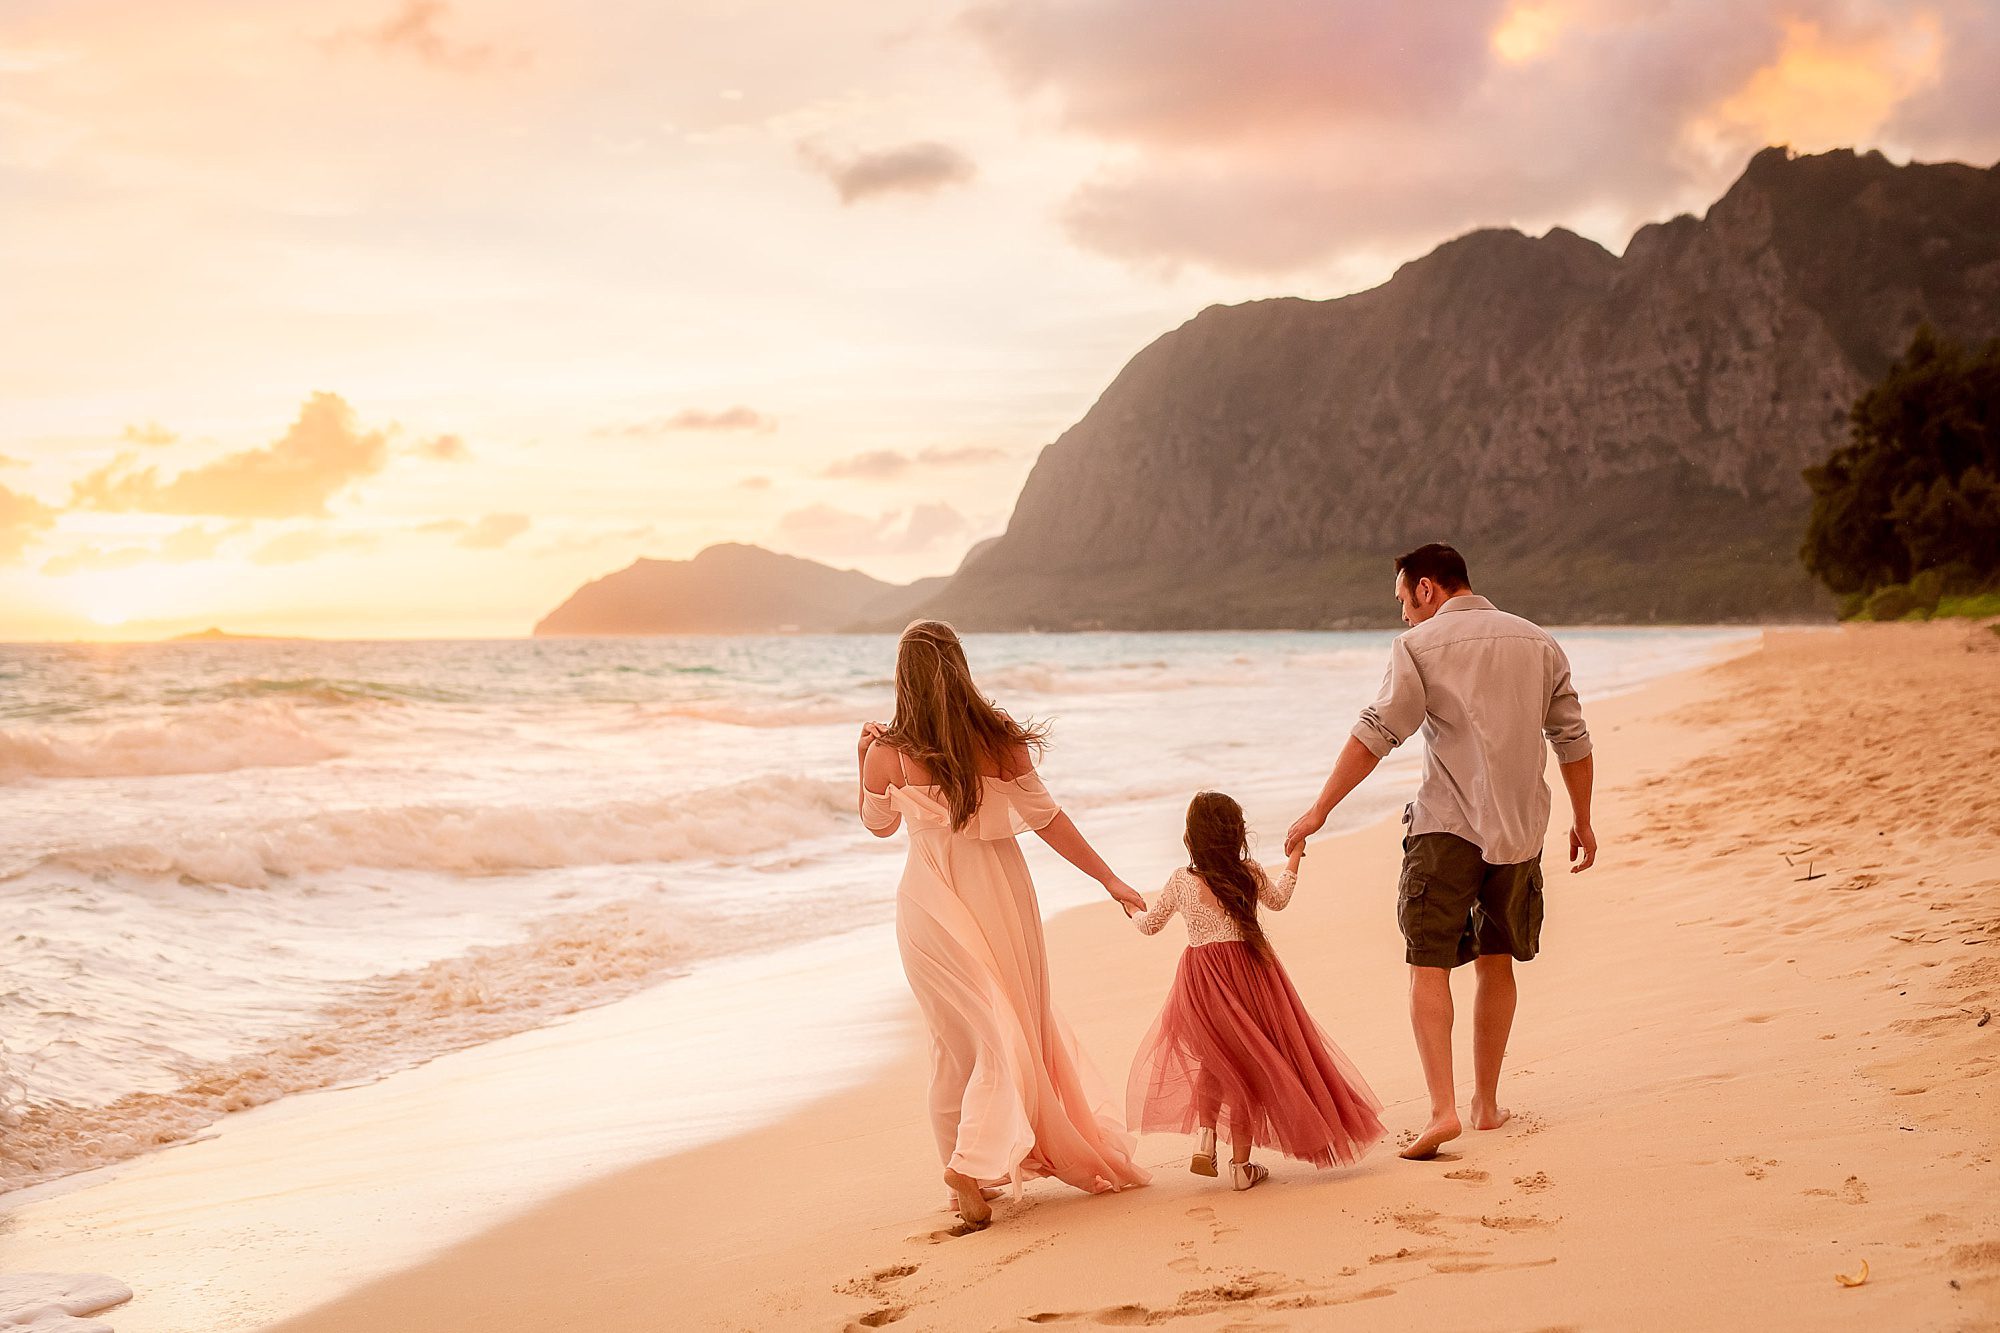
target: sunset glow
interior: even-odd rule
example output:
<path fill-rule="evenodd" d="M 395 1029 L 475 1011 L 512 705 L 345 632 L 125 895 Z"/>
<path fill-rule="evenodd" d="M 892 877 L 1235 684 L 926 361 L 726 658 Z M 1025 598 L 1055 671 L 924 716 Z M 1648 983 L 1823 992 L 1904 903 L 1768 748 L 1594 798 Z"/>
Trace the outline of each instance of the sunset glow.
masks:
<path fill-rule="evenodd" d="M 515 635 L 580 583 L 644 555 L 682 559 L 714 541 L 749 541 L 899 581 L 949 571 L 974 542 L 1000 531 L 1038 450 L 1078 418 L 1131 355 L 1208 304 L 1275 295 L 1329 297 L 1382 281 L 1399 263 L 1472 226 L 1569 226 L 1618 250 L 1636 225 L 1709 200 L 1766 141 L 1990 162 L 2000 143 L 1980 74 L 2000 45 L 2000 18 L 1980 6 L 1632 6 L 1553 0 L 1487 6 L 1484 28 L 1432 21 L 1421 6 L 1264 1 L 1222 49 L 1200 6 L 998 0 L 955 11 L 899 0 L 826 10 L 676 6 L 574 17 L 536 4 L 352 0 L 302 10 L 207 0 L 172 7 L 97 0 L 12 6 L 0 24 L 0 175 L 11 200 L 0 272 L 11 310 L 0 343 L 0 638 L 145 637 L 201 629 L 344 636 Z"/>

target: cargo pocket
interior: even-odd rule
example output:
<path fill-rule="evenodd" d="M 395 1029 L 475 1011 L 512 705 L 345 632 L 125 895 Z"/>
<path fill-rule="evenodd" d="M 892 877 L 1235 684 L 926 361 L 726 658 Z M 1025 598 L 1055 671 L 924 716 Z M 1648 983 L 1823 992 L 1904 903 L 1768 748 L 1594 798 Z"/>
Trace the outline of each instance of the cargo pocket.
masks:
<path fill-rule="evenodd" d="M 1425 924 L 1424 915 L 1427 908 L 1428 878 L 1420 873 L 1405 873 L 1400 880 L 1396 911 L 1399 926 L 1409 948 L 1418 949 L 1424 944 Z"/>
<path fill-rule="evenodd" d="M 1541 867 L 1538 861 L 1531 871 L 1526 909 L 1524 951 L 1530 959 L 1539 953 L 1545 906 L 1543 876 Z"/>

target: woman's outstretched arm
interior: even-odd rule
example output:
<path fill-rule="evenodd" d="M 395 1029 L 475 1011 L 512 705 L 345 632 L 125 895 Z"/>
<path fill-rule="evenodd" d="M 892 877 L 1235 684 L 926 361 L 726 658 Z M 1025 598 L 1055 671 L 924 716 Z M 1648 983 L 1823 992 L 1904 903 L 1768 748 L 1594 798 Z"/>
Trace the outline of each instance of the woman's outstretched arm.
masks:
<path fill-rule="evenodd" d="M 1053 819 L 1035 831 L 1042 840 L 1073 866 L 1098 882 L 1131 915 L 1146 908 L 1145 899 L 1118 877 L 1095 850 L 1066 813 L 1058 812 Z"/>

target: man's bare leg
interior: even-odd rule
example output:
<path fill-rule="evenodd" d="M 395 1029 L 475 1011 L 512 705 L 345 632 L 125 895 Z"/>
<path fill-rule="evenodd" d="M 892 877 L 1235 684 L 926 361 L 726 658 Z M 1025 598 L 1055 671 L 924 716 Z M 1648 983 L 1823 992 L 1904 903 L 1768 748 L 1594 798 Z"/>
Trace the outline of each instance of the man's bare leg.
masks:
<path fill-rule="evenodd" d="M 1454 1015 L 1449 968 L 1411 966 L 1410 1008 L 1412 1025 L 1431 1102 L 1430 1121 L 1416 1140 L 1400 1152 L 1405 1159 L 1420 1160 L 1435 1156 L 1439 1146 L 1460 1136 L 1461 1126 L 1456 1110 L 1452 1063 L 1452 1030 Z"/>
<path fill-rule="evenodd" d="M 1511 1117 L 1511 1111 L 1497 1103 L 1497 1089 L 1517 1003 L 1517 991 L 1512 958 L 1503 954 L 1481 956 L 1474 961 L 1477 980 L 1474 1009 L 1474 1055 L 1475 1091 L 1469 1107 L 1471 1126 L 1479 1131 L 1497 1129 Z"/>

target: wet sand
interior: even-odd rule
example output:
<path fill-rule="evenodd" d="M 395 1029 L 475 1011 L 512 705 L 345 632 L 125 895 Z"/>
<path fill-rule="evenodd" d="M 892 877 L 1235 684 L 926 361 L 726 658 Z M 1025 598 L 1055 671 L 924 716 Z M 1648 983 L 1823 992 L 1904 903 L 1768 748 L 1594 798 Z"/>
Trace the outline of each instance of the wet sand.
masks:
<path fill-rule="evenodd" d="M 1963 623 L 1770 633 L 1761 651 L 1590 708 L 1598 755 L 1600 866 L 1582 877 L 1560 874 L 1562 823 L 1551 832 L 1544 955 L 1520 971 L 1522 998 L 1502 1097 L 1518 1114 L 1500 1131 L 1469 1132 L 1432 1163 L 1401 1162 L 1387 1144 L 1357 1168 L 1324 1172 L 1271 1158 L 1272 1179 L 1244 1195 L 1187 1172 L 1185 1141 L 1142 1139 L 1151 1187 L 1100 1198 L 1037 1181 L 979 1234 L 952 1237 L 924 1109 L 925 1055 L 906 1010 L 885 1029 L 893 1056 L 874 1074 L 772 1124 L 589 1181 L 388 1275 L 348 1284 L 321 1272 L 314 1309 L 278 1326 L 290 1330 L 637 1328 L 972 1329 L 1169 1322 L 1180 1328 L 1990 1327 L 2000 1322 L 2000 1189 L 1996 1189 L 2000 982 L 2000 637 Z M 1421 1125 L 1425 1101 L 1403 1009 L 1405 974 L 1392 914 L 1398 829 L 1389 824 L 1315 843 L 1297 900 L 1267 926 L 1308 1004 L 1384 1096 L 1394 1132 Z M 1109 903 L 1063 913 L 1049 927 L 1057 998 L 1104 1073 L 1118 1083 L 1178 958 L 1180 926 L 1142 940 Z M 432 1172 L 411 1100 L 331 1143 L 297 1112 L 261 1146 L 274 1160 L 350 1153 L 341 1189 L 393 1191 Z M 510 1101 L 553 1068 L 577 1069 L 551 1028 L 505 1063 L 438 1062 L 437 1116 Z M 158 1273 L 121 1272 L 81 1229 L 73 1255 L 140 1290 L 107 1320 L 121 1329 L 179 1328 L 164 1312 L 195 1308 Z M 205 1209 L 202 1171 L 183 1170 L 149 1202 L 164 1224 Z M 661 1032 L 636 1022 L 605 1030 L 601 1059 L 646 1062 Z M 309 1218 L 268 1248 L 309 1273 L 317 1244 Z M 184 1286 L 216 1283 L 214 1254 L 178 1254 Z M 1461 1086 L 1469 1076 L 1469 975 L 1459 981 Z M 270 1205 L 246 1188 L 234 1202 L 247 1227 Z M 731 1049 L 728 1058 L 771 1060 L 782 1077 L 787 1051 Z M 304 1291 L 280 1291 L 266 1308 L 299 1310 Z M 317 1099 L 357 1108 L 367 1088 Z"/>

